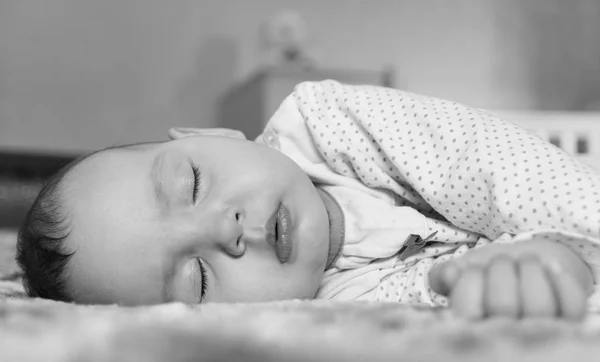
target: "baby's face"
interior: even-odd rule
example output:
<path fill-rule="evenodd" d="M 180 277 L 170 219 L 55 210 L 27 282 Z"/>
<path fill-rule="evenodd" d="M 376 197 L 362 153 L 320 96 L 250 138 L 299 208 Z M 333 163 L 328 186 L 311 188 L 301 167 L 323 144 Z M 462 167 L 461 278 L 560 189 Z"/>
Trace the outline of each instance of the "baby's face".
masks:
<path fill-rule="evenodd" d="M 329 230 L 326 210 L 312 183 L 296 164 L 278 151 L 249 141 L 215 136 L 203 136 L 100 152 L 80 164 L 66 180 L 66 205 L 70 212 L 72 231 L 67 241 L 67 248 L 76 252 L 67 267 L 67 289 L 78 303 L 117 303 L 127 305 L 153 304 L 174 301 L 189 303 L 208 302 L 250 302 L 313 297 L 322 278 L 329 246 Z M 285 228 L 291 243 L 289 258 L 278 258 L 272 234 L 281 235 Z M 287 229 L 281 217 L 276 225 L 268 222 L 282 205 L 289 211 L 291 224 Z"/>

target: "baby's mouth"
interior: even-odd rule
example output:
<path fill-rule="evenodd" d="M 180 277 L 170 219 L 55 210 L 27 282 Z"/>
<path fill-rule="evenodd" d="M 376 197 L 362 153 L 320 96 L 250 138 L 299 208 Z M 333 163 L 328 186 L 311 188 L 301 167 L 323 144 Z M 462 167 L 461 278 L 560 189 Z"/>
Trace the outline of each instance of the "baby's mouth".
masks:
<path fill-rule="evenodd" d="M 275 211 L 268 220 L 266 225 L 267 235 L 267 242 L 274 248 L 276 256 L 282 264 L 287 262 L 290 258 L 292 247 L 291 233 L 292 227 L 292 220 L 288 209 L 281 203 L 280 203 Z"/>

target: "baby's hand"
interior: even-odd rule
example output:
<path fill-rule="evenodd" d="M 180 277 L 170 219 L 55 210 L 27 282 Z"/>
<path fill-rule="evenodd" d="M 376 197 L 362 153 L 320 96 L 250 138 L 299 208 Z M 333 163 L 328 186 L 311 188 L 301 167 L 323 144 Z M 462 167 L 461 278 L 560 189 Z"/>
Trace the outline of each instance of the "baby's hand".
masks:
<path fill-rule="evenodd" d="M 533 317 L 559 317 L 575 320 L 581 319 L 585 315 L 587 298 L 593 286 L 592 274 L 586 264 L 572 251 L 564 245 L 543 240 L 514 244 L 493 244 L 471 251 L 464 256 L 435 266 L 429 274 L 430 285 L 433 290 L 450 298 L 450 306 L 454 312 L 460 316 L 472 319 L 491 317 L 528 318 Z"/>

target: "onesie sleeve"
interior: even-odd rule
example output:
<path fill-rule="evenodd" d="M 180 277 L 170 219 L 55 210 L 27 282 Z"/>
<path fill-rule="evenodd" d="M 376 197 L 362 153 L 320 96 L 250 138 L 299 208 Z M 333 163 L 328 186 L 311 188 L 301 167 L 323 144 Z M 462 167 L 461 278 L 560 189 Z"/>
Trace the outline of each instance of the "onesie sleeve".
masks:
<path fill-rule="evenodd" d="M 369 187 L 393 192 L 398 196 L 399 204 L 410 206 L 425 214 L 433 213 L 461 229 L 477 233 L 495 241 L 505 234 L 513 235 L 512 241 L 525 241 L 540 237 L 565 243 L 579 254 L 593 269 L 596 280 L 600 279 L 600 172 L 576 160 L 561 150 L 523 129 L 489 113 L 440 99 L 382 87 L 345 85 L 334 81 L 301 83 L 295 89 L 292 97 L 321 158 L 337 173 L 359 181 Z"/>

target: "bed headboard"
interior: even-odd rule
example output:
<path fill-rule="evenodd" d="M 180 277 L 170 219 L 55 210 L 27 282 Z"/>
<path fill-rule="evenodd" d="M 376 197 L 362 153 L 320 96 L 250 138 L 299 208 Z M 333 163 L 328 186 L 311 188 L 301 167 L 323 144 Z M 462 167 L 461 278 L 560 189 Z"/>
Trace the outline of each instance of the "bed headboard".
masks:
<path fill-rule="evenodd" d="M 543 139 L 553 144 L 579 159 L 584 163 L 596 168 L 600 171 L 600 112 L 565 112 L 543 111 L 516 111 L 492 110 L 491 112 L 538 135 Z"/>
<path fill-rule="evenodd" d="M 19 226 L 27 211 L 45 182 L 49 177 L 78 156 L 77 154 L 69 154 L 52 152 L 13 150 L 0 149 L 0 228 L 15 228 Z"/>

